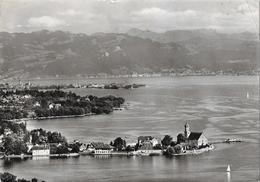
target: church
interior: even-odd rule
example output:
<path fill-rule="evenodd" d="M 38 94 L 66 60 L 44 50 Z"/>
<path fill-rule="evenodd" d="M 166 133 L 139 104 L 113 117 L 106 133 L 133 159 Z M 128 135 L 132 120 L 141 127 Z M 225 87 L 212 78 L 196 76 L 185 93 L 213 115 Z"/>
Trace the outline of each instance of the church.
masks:
<path fill-rule="evenodd" d="M 184 126 L 184 135 L 186 139 L 186 140 L 185 144 L 190 148 L 199 148 L 204 146 L 208 144 L 208 140 L 207 139 L 203 133 L 204 132 L 191 132 L 190 129 L 189 125 L 187 122 Z"/>

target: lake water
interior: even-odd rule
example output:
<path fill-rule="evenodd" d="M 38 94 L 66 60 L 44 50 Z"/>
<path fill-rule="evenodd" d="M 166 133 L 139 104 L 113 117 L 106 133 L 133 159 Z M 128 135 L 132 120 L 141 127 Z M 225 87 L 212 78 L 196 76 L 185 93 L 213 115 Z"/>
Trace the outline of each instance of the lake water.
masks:
<path fill-rule="evenodd" d="M 186 182 L 231 181 L 256 181 L 259 167 L 259 149 L 258 140 L 259 136 L 258 107 L 258 78 L 246 76 L 213 76 L 209 77 L 173 77 L 151 78 L 105 79 L 71 80 L 34 81 L 41 84 L 66 83 L 109 83 L 113 82 L 132 83 L 145 83 L 146 87 L 131 90 L 75 89 L 70 90 L 82 95 L 92 94 L 97 96 L 112 95 L 124 97 L 129 105 L 128 109 L 121 111 L 116 111 L 112 114 L 79 118 L 60 119 L 28 122 L 28 129 L 39 128 L 62 132 L 70 141 L 77 139 L 84 142 L 97 141 L 109 142 L 119 136 L 124 138 L 129 142 L 135 142 L 140 135 L 150 135 L 162 138 L 166 133 L 176 138 L 177 134 L 183 131 L 185 122 L 189 123 L 192 131 L 203 131 L 210 141 L 214 141 L 236 137 L 247 141 L 242 143 L 224 144 L 215 144 L 215 150 L 194 156 L 183 156 L 168 158 L 163 156 L 149 157 L 102 157 L 80 156 L 79 158 L 55 159 L 1 160 L 0 165 L 1 171 L 8 171 L 18 176 L 27 178 L 34 177 L 54 182 L 73 181 L 155 181 L 182 181 Z M 228 163 L 231 167 L 232 172 L 228 175 L 225 171 Z"/>

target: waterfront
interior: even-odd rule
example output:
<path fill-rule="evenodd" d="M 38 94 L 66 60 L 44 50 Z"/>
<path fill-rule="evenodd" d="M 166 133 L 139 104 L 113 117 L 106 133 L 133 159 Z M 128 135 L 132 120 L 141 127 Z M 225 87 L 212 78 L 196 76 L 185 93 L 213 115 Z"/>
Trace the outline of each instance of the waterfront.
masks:
<path fill-rule="evenodd" d="M 112 114 L 79 118 L 69 118 L 39 121 L 28 121 L 29 129 L 42 127 L 43 129 L 62 132 L 70 140 L 77 139 L 84 142 L 97 141 L 109 142 L 119 136 L 135 142 L 138 135 L 149 135 L 161 137 L 166 134 L 172 135 L 175 139 L 178 133 L 183 131 L 184 122 L 190 122 L 192 131 L 200 131 L 206 129 L 205 134 L 211 141 L 236 137 L 246 140 L 244 144 L 216 144 L 216 150 L 196 156 L 182 156 L 173 158 L 155 157 L 102 157 L 96 158 L 88 156 L 82 156 L 78 158 L 33 160 L 19 161 L 21 160 L 1 161 L 1 168 L 22 177 L 32 176 L 49 181 L 153 181 L 167 181 L 171 180 L 180 181 L 220 181 L 228 181 L 225 170 L 228 163 L 232 166 L 231 181 L 255 181 L 257 175 L 258 163 L 257 156 L 258 152 L 257 139 L 258 123 L 257 96 L 257 78 L 244 76 L 230 77 L 183 77 L 147 78 L 125 79 L 129 83 L 137 83 L 146 84 L 146 87 L 133 90 L 123 90 L 73 89 L 71 90 L 81 95 L 91 94 L 99 96 L 110 95 L 123 96 L 130 105 L 127 110 L 116 111 Z M 115 80 L 90 79 L 92 80 L 79 80 L 78 83 L 123 81 L 123 79 Z M 72 80 L 56 80 L 51 83 L 68 83 Z M 246 98 L 248 92 L 250 97 Z M 39 83 L 44 84 L 44 80 Z"/>

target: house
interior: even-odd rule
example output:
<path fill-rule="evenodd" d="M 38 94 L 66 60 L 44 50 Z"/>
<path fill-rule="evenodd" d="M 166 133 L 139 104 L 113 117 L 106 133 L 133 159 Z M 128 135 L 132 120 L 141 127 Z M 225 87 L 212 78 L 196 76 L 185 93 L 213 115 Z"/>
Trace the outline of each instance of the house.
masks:
<path fill-rule="evenodd" d="M 32 156 L 49 156 L 50 154 L 50 146 L 46 145 L 35 145 L 37 146 L 33 146 L 31 149 L 32 153 Z"/>
<path fill-rule="evenodd" d="M 151 142 L 153 147 L 154 147 L 159 144 L 161 144 L 161 140 L 157 138 L 153 138 L 150 142 Z"/>
<path fill-rule="evenodd" d="M 4 136 L 7 136 L 12 134 L 14 132 L 9 128 L 5 128 L 4 131 Z"/>
<path fill-rule="evenodd" d="M 55 109 L 58 109 L 62 106 L 60 105 L 62 104 L 58 103 L 54 105 Z"/>
<path fill-rule="evenodd" d="M 127 141 L 126 146 L 135 147 L 136 145 L 136 143 L 134 142 L 128 142 Z"/>
<path fill-rule="evenodd" d="M 153 138 L 152 136 L 139 136 L 138 139 L 138 144 L 141 145 L 141 144 L 146 142 L 150 142 Z"/>
<path fill-rule="evenodd" d="M 112 152 L 113 151 L 113 147 L 108 144 L 105 144 L 101 142 L 92 142 L 89 147 L 88 149 L 90 150 L 92 149 L 94 150 L 94 154 L 97 155 L 110 155 Z"/>
<path fill-rule="evenodd" d="M 28 154 L 29 153 L 33 147 L 34 145 L 32 143 L 28 142 L 26 143 L 27 149 Z M 31 135 L 30 136 L 31 138 Z"/>
<path fill-rule="evenodd" d="M 153 146 L 152 143 L 148 142 L 146 142 L 142 144 L 143 145 L 139 147 L 138 150 L 140 151 L 153 150 Z"/>
<path fill-rule="evenodd" d="M 138 139 L 138 144 L 141 145 L 144 143 L 151 143 L 153 147 L 157 145 L 157 144 L 161 144 L 161 140 L 153 137 L 151 136 L 139 136 Z"/>
<path fill-rule="evenodd" d="M 162 154 L 162 150 L 158 150 L 154 149 L 153 144 L 150 142 L 144 142 L 138 149 L 138 150 L 134 152 L 134 154 L 139 155 L 147 156 L 152 155 L 160 155 Z"/>
<path fill-rule="evenodd" d="M 37 101 L 36 101 L 33 106 L 34 107 L 40 107 L 42 105 Z"/>
<path fill-rule="evenodd" d="M 52 103 L 50 104 L 49 104 L 48 108 L 49 106 L 49 110 L 53 109 L 54 108 L 54 104 Z"/>
<path fill-rule="evenodd" d="M 62 105 L 58 103 L 56 104 L 52 103 L 50 104 L 49 105 L 49 110 L 53 109 L 56 108 L 54 109 L 59 109 L 61 106 Z"/>

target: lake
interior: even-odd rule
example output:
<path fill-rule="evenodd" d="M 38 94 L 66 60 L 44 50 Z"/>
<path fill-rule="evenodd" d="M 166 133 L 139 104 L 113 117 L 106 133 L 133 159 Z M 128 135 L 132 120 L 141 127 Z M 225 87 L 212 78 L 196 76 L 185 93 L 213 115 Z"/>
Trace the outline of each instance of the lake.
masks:
<path fill-rule="evenodd" d="M 75 80 L 36 80 L 31 82 L 44 85 L 49 84 L 74 83 L 109 83 L 113 82 L 128 83 L 143 83 L 147 86 L 130 90 L 123 89 L 113 90 L 81 88 L 69 90 L 81 95 L 88 95 L 92 94 L 98 96 L 112 95 L 124 97 L 129 107 L 122 111 L 115 111 L 111 114 L 95 116 L 37 121 L 29 121 L 27 125 L 29 129 L 40 128 L 53 131 L 60 131 L 70 141 L 76 139 L 83 142 L 100 141 L 109 142 L 119 136 L 130 142 L 135 142 L 138 136 L 149 135 L 162 138 L 166 134 L 171 135 L 175 140 L 178 133 L 183 132 L 185 123 L 188 122 L 192 131 L 202 131 L 211 142 L 236 137 L 246 141 L 242 143 L 224 144 L 215 144 L 216 149 L 199 155 L 168 158 L 163 156 L 145 157 L 115 157 L 101 156 L 97 157 L 81 156 L 79 158 L 55 159 L 0 160 L 1 171 L 8 171 L 20 177 L 28 178 L 35 177 L 53 182 L 76 181 L 74 182 L 93 181 L 181 181 L 187 182 L 206 181 L 242 181 L 256 181 L 259 167 L 259 149 L 258 140 L 259 136 L 258 107 L 258 78 L 253 76 L 213 76 L 205 77 L 199 76 L 197 77 L 176 77 L 142 78 L 97 79 Z M 228 163 L 231 167 L 232 172 L 228 175 L 225 171 Z"/>

